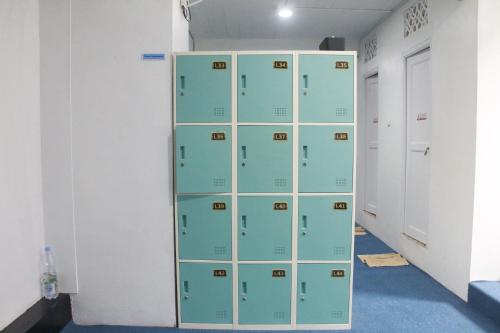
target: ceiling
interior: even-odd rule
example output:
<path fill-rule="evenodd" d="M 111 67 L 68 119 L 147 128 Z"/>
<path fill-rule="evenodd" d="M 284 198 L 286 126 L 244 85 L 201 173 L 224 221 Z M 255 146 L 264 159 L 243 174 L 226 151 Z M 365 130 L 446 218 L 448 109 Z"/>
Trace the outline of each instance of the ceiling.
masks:
<path fill-rule="evenodd" d="M 379 21 L 385 17 L 403 1 L 399 0 L 261 0 L 205 0 L 200 3 L 191 7 L 192 18 L 190 28 L 195 39 L 307 39 L 311 38 L 318 39 L 333 35 L 350 39 L 358 39 L 365 36 Z M 293 8 L 294 14 L 291 18 L 285 19 L 277 16 L 277 9 L 285 5 Z"/>

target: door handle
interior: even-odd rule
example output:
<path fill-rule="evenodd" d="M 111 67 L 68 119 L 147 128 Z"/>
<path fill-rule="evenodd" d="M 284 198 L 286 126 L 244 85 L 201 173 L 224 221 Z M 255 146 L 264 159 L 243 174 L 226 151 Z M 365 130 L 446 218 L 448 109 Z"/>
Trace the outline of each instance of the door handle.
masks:
<path fill-rule="evenodd" d="M 308 216 L 304 215 L 302 217 L 302 232 L 301 232 L 303 236 L 306 236 L 307 234 L 307 227 L 308 229 L 307 221 L 307 217 Z"/>
<path fill-rule="evenodd" d="M 186 83 L 185 76 L 183 75 L 180 76 L 181 86 L 181 90 L 180 95 L 183 96 L 184 96 L 184 91 L 183 91 L 185 88 Z"/>
<path fill-rule="evenodd" d="M 244 89 L 246 89 L 247 82 L 246 77 L 246 75 L 241 75 L 241 85 L 242 89 L 241 95 L 245 96 L 245 91 L 242 90 Z"/>
<path fill-rule="evenodd" d="M 303 76 L 303 95 L 307 95 L 307 93 L 306 89 L 308 89 L 308 76 L 309 75 L 305 74 Z"/>
<path fill-rule="evenodd" d="M 241 218 L 241 228 L 242 230 L 241 235 L 244 236 L 246 235 L 247 221 L 247 217 L 246 215 L 242 215 Z"/>
<path fill-rule="evenodd" d="M 189 299 L 189 286 L 188 281 L 184 281 L 183 283 L 184 291 L 184 298 L 185 300 Z"/>
<path fill-rule="evenodd" d="M 185 164 L 184 165 L 185 153 L 185 146 L 181 145 L 183 146 L 180 146 L 180 161 L 181 159 L 180 165 L 182 168 Z"/>
<path fill-rule="evenodd" d="M 244 167 L 246 164 L 245 162 L 247 158 L 247 147 L 245 146 L 241 146 L 242 161 L 241 165 Z"/>
<path fill-rule="evenodd" d="M 301 282 L 301 287 L 300 292 L 301 290 L 301 296 L 300 294 L 301 301 L 305 301 L 306 291 L 306 282 Z"/>
<path fill-rule="evenodd" d="M 430 151 L 430 147 L 426 147 L 425 151 L 424 152 L 424 156 L 428 155 L 429 151 Z"/>
<path fill-rule="evenodd" d="M 303 166 L 307 166 L 308 152 L 308 146 L 304 145 L 302 148 L 302 152 Z"/>
<path fill-rule="evenodd" d="M 185 235 L 187 234 L 187 216 L 183 214 L 181 218 L 182 220 L 182 225 L 183 229 L 182 230 L 182 234 Z"/>
<path fill-rule="evenodd" d="M 242 301 L 246 301 L 247 299 L 247 283 L 246 281 L 242 281 L 242 293 L 241 291 L 242 297 Z"/>

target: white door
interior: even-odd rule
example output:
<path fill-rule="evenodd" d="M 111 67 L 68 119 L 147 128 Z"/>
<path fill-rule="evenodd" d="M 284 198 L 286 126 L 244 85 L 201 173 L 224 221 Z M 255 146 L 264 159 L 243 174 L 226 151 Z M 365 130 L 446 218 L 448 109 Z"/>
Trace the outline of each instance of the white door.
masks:
<path fill-rule="evenodd" d="M 409 236 L 425 244 L 427 242 L 429 214 L 430 159 L 432 155 L 430 138 L 431 132 L 431 65 L 430 50 L 428 49 L 407 58 L 406 65 L 406 105 L 407 127 L 406 162 L 406 185 L 404 233 Z"/>
<path fill-rule="evenodd" d="M 378 74 L 365 79 L 365 93 L 366 91 L 365 108 L 366 112 L 365 117 L 365 162 L 365 180 L 364 203 L 364 210 L 372 214 L 376 214 L 377 200 L 377 178 L 378 171 L 377 167 L 378 161 Z"/>

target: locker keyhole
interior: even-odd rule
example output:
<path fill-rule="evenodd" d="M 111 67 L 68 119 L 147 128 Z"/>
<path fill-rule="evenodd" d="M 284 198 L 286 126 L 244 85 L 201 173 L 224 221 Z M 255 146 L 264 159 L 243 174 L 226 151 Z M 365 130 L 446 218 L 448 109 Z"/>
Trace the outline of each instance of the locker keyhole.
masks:
<path fill-rule="evenodd" d="M 182 224 L 183 228 L 182 233 L 183 235 L 187 234 L 187 217 L 186 215 L 182 215 L 181 220 L 182 218 Z"/>

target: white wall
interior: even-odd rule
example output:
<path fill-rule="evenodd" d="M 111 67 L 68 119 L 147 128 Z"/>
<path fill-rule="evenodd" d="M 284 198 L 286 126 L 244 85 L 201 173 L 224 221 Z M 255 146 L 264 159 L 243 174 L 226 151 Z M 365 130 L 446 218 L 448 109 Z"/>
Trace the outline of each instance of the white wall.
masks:
<path fill-rule="evenodd" d="M 479 0 L 478 17 L 478 91 L 477 116 L 476 163 L 474 222 L 471 264 L 471 281 L 480 280 L 491 280 L 500 281 L 500 266 L 497 259 L 500 255 L 500 225 L 497 218 L 498 214 L 498 192 L 500 188 L 500 162 L 498 144 L 500 140 L 500 133 L 498 129 L 500 122 L 500 96 L 499 92 L 500 80 L 500 27 L 498 20 L 498 13 L 500 13 L 500 2 L 496 0 Z"/>
<path fill-rule="evenodd" d="M 378 71 L 379 75 L 379 143 L 378 187 L 379 195 L 376 219 L 363 212 L 363 196 L 358 197 L 356 220 L 460 297 L 466 300 L 470 262 L 473 203 L 475 140 L 477 37 L 477 0 L 430 0 L 430 25 L 408 38 L 403 38 L 403 12 L 409 4 L 404 5 L 372 31 L 378 35 L 378 56 L 371 61 L 360 66 L 360 104 L 359 113 L 360 133 L 363 133 L 364 113 L 364 87 L 363 76 Z M 430 42 L 432 62 L 432 135 L 429 236 L 426 248 L 402 234 L 403 229 L 405 140 L 404 55 L 425 46 Z M 363 193 L 364 157 L 362 148 L 359 152 L 358 193 Z M 364 142 L 362 136 L 358 142 Z"/>
<path fill-rule="evenodd" d="M 58 273 L 60 291 L 67 293 L 76 293 L 78 289 L 75 237 L 73 183 L 71 145 L 72 140 L 71 131 L 70 57 L 70 1 L 64 0 L 42 0 L 40 4 L 40 74 L 41 85 L 40 90 L 41 99 L 40 103 L 41 117 L 43 188 L 44 214 L 46 242 L 54 248 Z"/>
<path fill-rule="evenodd" d="M 175 293 L 173 228 L 171 108 L 171 53 L 173 49 L 188 50 L 188 26 L 181 20 L 177 0 L 73 0 L 69 2 L 51 0 L 42 6 L 42 28 L 43 34 L 42 78 L 47 87 L 42 90 L 42 106 L 44 113 L 44 171 L 47 198 L 45 205 L 50 208 L 63 197 L 61 210 L 46 213 L 54 219 L 47 232 L 68 251 L 67 276 L 77 271 L 70 261 L 75 245 L 79 276 L 67 280 L 67 287 L 78 287 L 78 294 L 72 296 L 74 321 L 79 324 L 108 324 L 154 326 L 175 326 Z M 141 61 L 142 53 L 165 53 L 166 61 Z M 71 242 L 73 205 L 75 244 Z"/>
<path fill-rule="evenodd" d="M 39 91 L 39 49 L 38 0 L 2 0 L 0 4 L 0 97 L 0 254 L 0 274 L 1 278 L 0 289 L 0 331 L 40 299 L 40 256 L 43 244 L 43 220 L 41 182 Z"/>
<path fill-rule="evenodd" d="M 196 39 L 195 35 L 195 51 L 205 51 L 250 50 L 319 50 L 319 45 L 323 39 L 241 39 Z M 357 40 L 346 39 L 346 50 L 357 50 L 359 44 Z"/>

